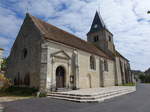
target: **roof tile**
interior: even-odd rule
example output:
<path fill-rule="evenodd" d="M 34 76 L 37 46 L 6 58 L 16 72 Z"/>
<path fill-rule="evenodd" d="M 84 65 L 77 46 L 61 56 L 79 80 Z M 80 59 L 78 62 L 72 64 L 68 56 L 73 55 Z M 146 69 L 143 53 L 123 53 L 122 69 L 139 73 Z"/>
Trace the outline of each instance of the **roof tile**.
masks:
<path fill-rule="evenodd" d="M 99 56 L 109 59 L 113 59 L 112 58 L 92 44 L 84 40 L 83 40 L 76 36 L 65 31 L 54 26 L 39 19 L 35 17 L 30 15 L 31 14 L 27 14 L 33 21 L 34 22 L 35 22 L 37 26 L 44 34 L 44 38 L 50 40 L 62 43 L 69 46 L 85 51 Z"/>

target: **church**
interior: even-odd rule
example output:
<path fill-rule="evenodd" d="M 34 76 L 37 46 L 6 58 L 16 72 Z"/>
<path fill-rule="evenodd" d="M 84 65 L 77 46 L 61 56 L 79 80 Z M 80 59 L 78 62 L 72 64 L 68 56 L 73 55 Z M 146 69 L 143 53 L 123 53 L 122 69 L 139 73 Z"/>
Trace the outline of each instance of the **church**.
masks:
<path fill-rule="evenodd" d="M 10 55 L 8 59 L 8 69 L 6 73 L 6 76 L 11 79 L 14 85 L 19 86 L 24 86 L 37 88 L 41 91 L 56 91 L 60 89 L 67 90 L 73 90 L 85 88 L 95 88 L 111 86 L 115 86 L 133 82 L 133 77 L 130 69 L 130 65 L 128 59 L 127 59 L 115 49 L 113 34 L 109 31 L 105 25 L 99 12 L 96 12 L 93 22 L 90 29 L 87 33 L 87 41 L 83 40 L 80 38 L 59 28 L 54 26 L 39 19 L 27 13 L 16 39 L 11 49 Z"/>

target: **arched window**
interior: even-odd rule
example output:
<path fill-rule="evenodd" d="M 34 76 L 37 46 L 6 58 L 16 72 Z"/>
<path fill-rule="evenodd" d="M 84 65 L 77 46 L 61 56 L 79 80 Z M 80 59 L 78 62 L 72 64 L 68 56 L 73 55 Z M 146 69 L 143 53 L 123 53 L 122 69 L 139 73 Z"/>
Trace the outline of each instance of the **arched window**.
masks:
<path fill-rule="evenodd" d="M 94 38 L 94 42 L 97 42 L 99 40 L 98 36 L 95 36 Z"/>
<path fill-rule="evenodd" d="M 90 68 L 94 70 L 96 69 L 96 61 L 94 56 L 90 56 Z"/>
<path fill-rule="evenodd" d="M 28 52 L 26 48 L 25 47 L 22 51 L 22 59 L 25 59 L 27 56 Z"/>

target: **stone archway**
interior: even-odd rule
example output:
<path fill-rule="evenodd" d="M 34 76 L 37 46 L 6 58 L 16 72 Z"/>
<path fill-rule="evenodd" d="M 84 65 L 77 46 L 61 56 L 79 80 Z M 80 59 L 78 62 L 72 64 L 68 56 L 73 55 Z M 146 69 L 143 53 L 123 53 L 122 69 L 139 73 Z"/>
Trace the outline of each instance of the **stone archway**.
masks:
<path fill-rule="evenodd" d="M 64 88 L 65 86 L 65 71 L 64 67 L 60 66 L 59 65 L 56 69 L 56 88 Z"/>

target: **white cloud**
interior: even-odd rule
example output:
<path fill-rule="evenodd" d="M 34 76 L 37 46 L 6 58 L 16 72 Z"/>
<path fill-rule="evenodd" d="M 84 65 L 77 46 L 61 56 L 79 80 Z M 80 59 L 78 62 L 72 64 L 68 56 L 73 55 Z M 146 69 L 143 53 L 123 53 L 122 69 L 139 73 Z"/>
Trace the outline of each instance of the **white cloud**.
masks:
<path fill-rule="evenodd" d="M 27 4 L 27 0 L 6 0 L 14 3 L 9 7 L 5 6 L 5 8 L 0 8 L 0 35 L 6 35 L 6 37 L 12 36 L 16 35 L 20 26 L 22 19 L 18 18 L 18 14 L 23 16 L 27 10 L 27 6 L 29 12 L 34 15 L 40 17 L 45 20 L 52 24 L 57 26 L 65 30 L 73 33 L 79 36 L 83 38 L 81 39 L 86 39 L 86 34 L 89 30 L 96 10 L 100 7 L 102 17 L 108 28 L 114 35 L 115 44 L 117 49 L 126 57 L 131 61 L 131 67 L 134 69 L 139 69 L 143 70 L 150 66 L 150 60 L 149 62 L 150 52 L 150 34 L 149 30 L 150 24 L 150 15 L 147 14 L 147 10 L 150 10 L 149 6 L 150 2 L 149 0 L 106 0 L 100 1 L 102 0 L 41 0 L 29 0 L 31 4 Z M 2 6 L 4 5 L 6 4 L 2 4 Z"/>
<path fill-rule="evenodd" d="M 0 35 L 2 35 L 10 37 L 15 37 L 18 31 L 21 24 L 22 20 L 16 17 L 15 13 L 10 10 L 0 7 Z"/>
<path fill-rule="evenodd" d="M 6 38 L 2 37 L 0 37 L 0 48 L 2 48 L 10 43 L 10 40 Z"/>

